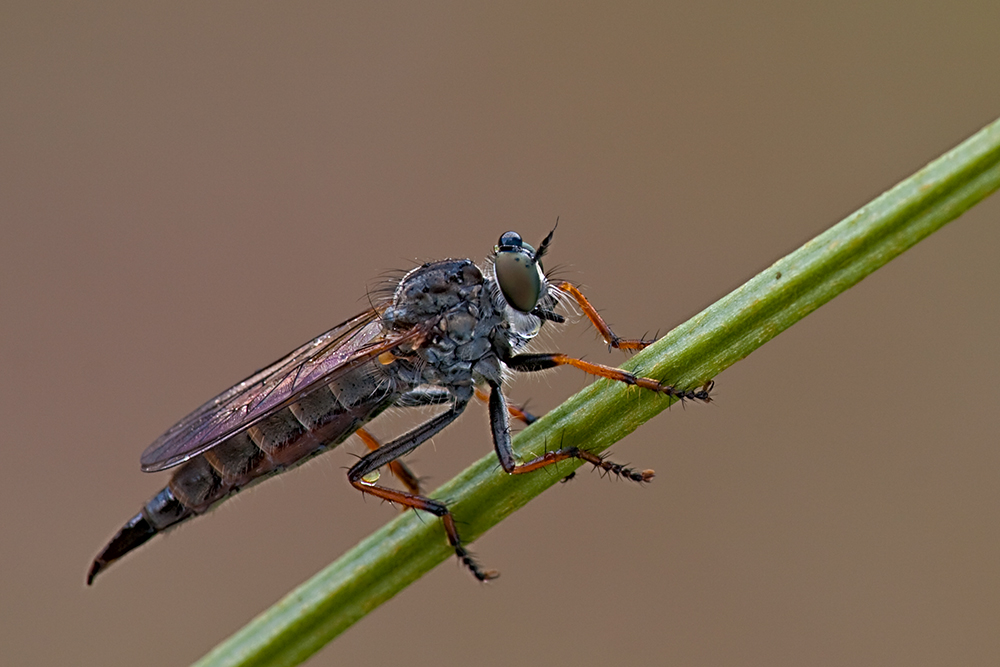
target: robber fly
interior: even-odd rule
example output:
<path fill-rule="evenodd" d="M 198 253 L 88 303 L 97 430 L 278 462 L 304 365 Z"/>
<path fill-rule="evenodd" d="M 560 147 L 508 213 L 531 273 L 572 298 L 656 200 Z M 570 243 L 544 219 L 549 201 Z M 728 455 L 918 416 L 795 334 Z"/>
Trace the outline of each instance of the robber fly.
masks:
<path fill-rule="evenodd" d="M 143 472 L 175 469 L 170 482 L 124 525 L 92 563 L 86 581 L 90 585 L 99 572 L 158 533 L 205 512 L 238 491 L 337 446 L 354 433 L 372 450 L 348 470 L 349 483 L 364 493 L 441 517 L 448 541 L 463 564 L 482 582 L 498 575 L 481 567 L 467 551 L 446 503 L 423 496 L 416 478 L 399 460 L 454 421 L 476 394 L 488 402 L 493 444 L 502 469 L 509 474 L 527 473 L 569 458 L 583 459 L 611 473 L 637 481 L 648 481 L 653 472 L 633 470 L 574 447 L 556 449 L 526 462 L 518 462 L 511 448 L 510 417 L 531 421 L 530 416 L 508 405 L 500 387 L 505 370 L 532 372 L 564 365 L 679 399 L 710 401 L 711 382 L 686 391 L 612 367 L 587 362 L 558 353 L 522 353 L 544 324 L 566 321 L 554 310 L 561 298 L 574 301 L 612 348 L 640 350 L 652 341 L 623 339 L 616 336 L 581 292 L 570 283 L 550 281 L 541 266 L 555 229 L 535 249 L 514 232 L 503 233 L 483 270 L 467 258 L 429 262 L 410 271 L 367 310 L 309 342 L 201 406 L 153 442 L 140 457 Z M 437 416 L 383 445 L 362 428 L 388 407 L 446 406 Z M 387 465 L 407 491 L 378 485 L 378 470 Z"/>

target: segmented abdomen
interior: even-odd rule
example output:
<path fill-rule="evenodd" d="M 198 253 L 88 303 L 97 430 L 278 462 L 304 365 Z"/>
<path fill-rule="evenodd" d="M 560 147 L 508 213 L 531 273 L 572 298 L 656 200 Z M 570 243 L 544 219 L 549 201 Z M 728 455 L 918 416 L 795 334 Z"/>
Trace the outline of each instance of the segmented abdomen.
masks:
<path fill-rule="evenodd" d="M 301 397 L 294 403 L 252 426 L 233 435 L 214 447 L 179 466 L 166 487 L 145 504 L 141 512 L 126 523 L 95 560 L 88 577 L 88 584 L 100 570 L 160 532 L 193 516 L 203 514 L 216 504 L 251 484 L 296 465 L 343 442 L 359 428 L 390 406 L 400 391 L 397 380 L 383 372 L 372 362 L 345 374 L 332 383 L 320 387 Z"/>

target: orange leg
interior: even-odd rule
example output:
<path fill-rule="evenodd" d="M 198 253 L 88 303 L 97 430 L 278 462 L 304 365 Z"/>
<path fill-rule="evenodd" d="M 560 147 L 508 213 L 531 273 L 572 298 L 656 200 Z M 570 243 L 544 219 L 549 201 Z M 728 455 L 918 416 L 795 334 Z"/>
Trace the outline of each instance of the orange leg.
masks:
<path fill-rule="evenodd" d="M 500 573 L 494 570 L 483 570 L 464 546 L 458 532 L 454 517 L 444 503 L 418 495 L 399 491 L 363 481 L 351 479 L 351 484 L 358 490 L 406 507 L 423 510 L 441 518 L 449 543 L 462 563 L 468 568 L 479 581 L 488 581 L 498 577 Z"/>
<path fill-rule="evenodd" d="M 553 464 L 573 458 L 588 462 L 605 473 L 637 482 L 649 482 L 656 474 L 651 470 L 637 470 L 612 462 L 597 454 L 585 451 L 575 446 L 563 447 L 543 454 L 523 463 L 517 461 L 512 448 L 509 425 L 509 414 L 506 408 L 506 401 L 498 384 L 491 383 L 491 391 L 489 399 L 489 410 L 495 450 L 502 468 L 509 474 L 520 474 L 529 473 Z M 572 473 L 562 481 L 573 478 Z"/>
<path fill-rule="evenodd" d="M 552 451 L 525 463 L 517 464 L 509 472 L 513 474 L 528 473 L 558 462 L 572 458 L 577 458 L 592 464 L 595 468 L 599 468 L 603 474 L 608 474 L 638 482 L 649 482 L 655 476 L 655 472 L 650 469 L 639 471 L 610 461 L 602 456 L 581 450 L 575 446 Z M 562 481 L 570 480 L 572 474 Z"/>
<path fill-rule="evenodd" d="M 636 351 L 644 348 L 655 341 L 638 339 L 623 339 L 616 335 L 594 307 L 578 288 L 570 283 L 564 281 L 555 285 L 555 287 L 573 298 L 610 347 L 617 349 Z"/>
<path fill-rule="evenodd" d="M 515 355 L 504 361 L 507 366 L 515 370 L 529 372 L 538 371 L 563 365 L 569 365 L 580 369 L 587 373 L 646 389 L 685 400 L 698 400 L 704 402 L 711 402 L 710 393 L 715 383 L 711 381 L 706 382 L 702 387 L 695 389 L 680 390 L 671 385 L 665 384 L 654 379 L 638 376 L 618 368 L 588 362 L 559 353 L 542 353 L 540 354 L 525 354 Z"/>
<path fill-rule="evenodd" d="M 655 474 L 652 470 L 637 470 L 609 461 L 602 456 L 573 447 L 564 447 L 544 454 L 524 463 L 517 463 L 511 447 L 509 421 L 510 412 L 499 386 L 491 383 L 490 414 L 496 452 L 504 470 L 511 474 L 528 473 L 571 458 L 579 459 L 590 463 L 604 472 L 638 482 L 649 482 Z M 715 383 L 710 380 L 697 389 L 679 389 L 651 378 L 642 377 L 617 368 L 588 362 L 559 353 L 513 355 L 503 360 L 505 365 L 514 370 L 526 372 L 538 371 L 564 365 L 576 367 L 590 374 L 621 382 L 683 400 L 698 400 L 706 403 L 712 401 L 710 393 Z"/>

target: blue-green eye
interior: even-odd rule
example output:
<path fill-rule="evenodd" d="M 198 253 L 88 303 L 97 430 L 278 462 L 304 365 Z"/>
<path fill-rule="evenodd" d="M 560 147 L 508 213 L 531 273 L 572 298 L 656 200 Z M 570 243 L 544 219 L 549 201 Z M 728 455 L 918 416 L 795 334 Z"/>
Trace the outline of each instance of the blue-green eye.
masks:
<path fill-rule="evenodd" d="M 524 242 L 516 232 L 510 231 L 502 235 L 495 249 L 496 254 L 494 264 L 497 281 L 505 299 L 510 306 L 522 312 L 530 312 L 535 308 L 542 295 L 542 288 L 544 277 L 536 260 L 534 248 Z"/>

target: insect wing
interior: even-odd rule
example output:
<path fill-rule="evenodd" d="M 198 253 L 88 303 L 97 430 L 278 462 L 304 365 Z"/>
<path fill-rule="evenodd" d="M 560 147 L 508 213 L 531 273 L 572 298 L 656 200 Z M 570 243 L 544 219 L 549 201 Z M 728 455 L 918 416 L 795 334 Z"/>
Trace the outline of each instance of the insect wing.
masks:
<path fill-rule="evenodd" d="M 415 331 L 392 337 L 381 336 L 383 329 L 377 310 L 369 310 L 326 332 L 207 402 L 168 430 L 149 446 L 141 456 L 142 471 L 152 472 L 170 468 L 204 452 L 235 433 L 251 426 L 286 406 L 321 381 L 331 381 L 335 376 L 371 359 L 415 334 Z"/>

